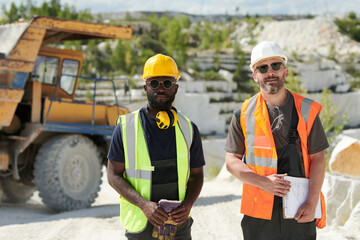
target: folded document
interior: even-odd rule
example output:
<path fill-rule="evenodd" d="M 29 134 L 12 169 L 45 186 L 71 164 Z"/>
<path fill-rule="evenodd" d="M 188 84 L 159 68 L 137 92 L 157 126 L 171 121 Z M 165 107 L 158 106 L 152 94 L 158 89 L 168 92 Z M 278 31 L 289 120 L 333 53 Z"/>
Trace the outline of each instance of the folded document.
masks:
<path fill-rule="evenodd" d="M 284 218 L 294 218 L 298 210 L 303 203 L 305 203 L 308 197 L 309 191 L 309 185 L 310 187 L 309 179 L 296 177 L 287 176 L 283 178 L 291 182 L 291 186 L 290 191 L 287 196 L 283 198 L 283 212 Z M 321 210 L 320 197 L 319 195 L 319 198 L 318 203 L 316 209 L 315 218 L 321 218 L 322 214 Z"/>

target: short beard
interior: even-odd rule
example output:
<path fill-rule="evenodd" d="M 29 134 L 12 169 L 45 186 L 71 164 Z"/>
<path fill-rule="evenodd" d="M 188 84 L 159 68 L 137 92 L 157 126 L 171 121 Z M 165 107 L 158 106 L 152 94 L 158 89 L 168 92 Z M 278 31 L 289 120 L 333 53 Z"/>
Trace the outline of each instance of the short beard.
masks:
<path fill-rule="evenodd" d="M 271 85 L 265 84 L 265 78 L 264 81 L 259 81 L 259 85 L 261 89 L 262 89 L 269 94 L 277 94 L 284 86 L 285 78 L 283 75 L 282 79 L 279 77 L 272 77 L 277 79 L 277 84 L 275 85 Z"/>
<path fill-rule="evenodd" d="M 162 111 L 169 110 L 172 106 L 172 104 L 175 98 L 175 95 L 169 96 L 169 99 L 164 102 L 157 102 L 154 95 L 147 95 L 147 97 L 149 104 L 151 107 L 160 111 Z"/>

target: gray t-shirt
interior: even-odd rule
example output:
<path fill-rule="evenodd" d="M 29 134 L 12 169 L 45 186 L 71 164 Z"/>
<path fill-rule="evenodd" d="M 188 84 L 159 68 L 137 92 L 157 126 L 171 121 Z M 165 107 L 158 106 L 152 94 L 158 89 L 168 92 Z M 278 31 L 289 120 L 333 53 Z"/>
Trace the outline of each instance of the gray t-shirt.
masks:
<path fill-rule="evenodd" d="M 294 100 L 292 94 L 288 92 L 286 101 L 282 106 L 278 107 L 274 107 L 267 103 L 268 113 L 269 111 L 270 122 L 275 144 L 277 150 L 290 143 L 289 142 L 288 138 L 291 126 L 292 110 L 294 107 Z M 244 154 L 245 150 L 244 137 L 240 122 L 241 109 L 237 109 L 234 113 L 230 125 L 227 140 L 225 146 L 225 151 L 238 154 Z M 319 152 L 329 147 L 328 141 L 321 122 L 319 116 L 316 116 L 313 126 L 308 137 L 308 150 L 309 154 L 314 154 Z"/>

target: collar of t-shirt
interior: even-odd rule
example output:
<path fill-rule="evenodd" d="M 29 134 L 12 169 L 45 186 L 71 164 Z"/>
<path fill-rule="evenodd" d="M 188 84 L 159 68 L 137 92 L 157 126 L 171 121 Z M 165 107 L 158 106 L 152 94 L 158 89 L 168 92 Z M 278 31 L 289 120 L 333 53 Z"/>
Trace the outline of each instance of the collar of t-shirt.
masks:
<path fill-rule="evenodd" d="M 268 103 L 266 103 L 268 109 L 270 120 L 271 128 L 273 132 L 276 131 L 280 130 L 285 123 L 284 122 L 285 120 L 289 120 L 290 119 L 285 119 L 285 116 L 290 117 L 290 118 L 293 105 L 293 98 L 291 93 L 287 90 L 287 96 L 286 100 L 281 106 L 277 107 L 272 105 Z"/>

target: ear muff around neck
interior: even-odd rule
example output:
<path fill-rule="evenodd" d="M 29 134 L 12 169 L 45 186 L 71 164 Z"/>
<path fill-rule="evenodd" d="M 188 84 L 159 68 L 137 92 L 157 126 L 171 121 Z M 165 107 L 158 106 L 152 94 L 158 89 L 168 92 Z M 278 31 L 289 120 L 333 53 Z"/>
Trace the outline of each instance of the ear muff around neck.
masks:
<path fill-rule="evenodd" d="M 160 111 L 156 114 L 156 120 L 157 124 L 160 129 L 166 129 L 170 127 L 171 126 L 175 126 L 177 122 L 178 118 L 177 119 L 177 114 L 175 110 L 171 109 L 172 110 Z"/>

